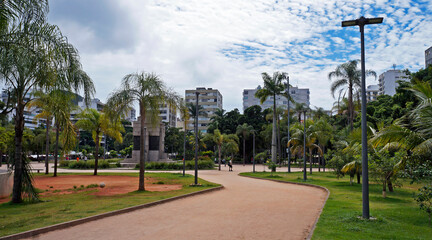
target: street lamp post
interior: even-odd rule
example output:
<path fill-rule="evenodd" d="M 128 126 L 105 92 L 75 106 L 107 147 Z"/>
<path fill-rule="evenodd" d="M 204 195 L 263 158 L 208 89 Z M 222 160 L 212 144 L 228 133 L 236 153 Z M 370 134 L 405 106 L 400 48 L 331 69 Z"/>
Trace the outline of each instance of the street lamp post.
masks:
<path fill-rule="evenodd" d="M 196 99 L 195 118 L 195 156 L 195 185 L 198 185 L 198 143 L 199 139 L 198 138 L 198 117 L 199 113 L 198 102 L 199 94 L 200 94 L 197 90 L 196 95 Z"/>
<path fill-rule="evenodd" d="M 346 21 L 342 21 L 342 27 L 355 26 L 359 26 L 361 35 L 361 96 L 362 100 L 361 109 L 361 119 L 362 141 L 362 214 L 363 218 L 368 219 L 370 218 L 369 205 L 369 195 L 368 172 L 368 167 L 367 144 L 367 140 L 366 107 L 366 99 L 365 66 L 365 61 L 364 38 L 364 26 L 370 24 L 379 24 L 383 22 L 383 18 L 366 18 L 362 16 L 359 19 Z"/>
<path fill-rule="evenodd" d="M 304 125 L 304 132 L 303 137 L 304 135 L 303 148 L 304 158 L 303 175 L 303 180 L 305 181 L 307 180 L 306 165 L 306 110 L 304 110 L 304 117 L 303 121 Z"/>
<path fill-rule="evenodd" d="M 185 168 L 186 152 L 186 127 L 184 130 L 184 137 L 183 152 L 183 176 L 185 176 Z M 187 119 L 183 120 L 186 121 L 186 120 Z"/>
<path fill-rule="evenodd" d="M 287 117 L 288 123 L 287 138 L 288 136 L 287 143 L 288 143 L 290 140 L 290 102 L 289 85 L 289 75 L 287 78 L 287 101 L 288 99 L 287 108 Z M 287 148 L 288 158 L 288 173 L 292 172 L 291 171 L 290 167 L 291 163 L 290 161 L 291 159 L 291 153 L 290 149 L 287 144 Z"/>

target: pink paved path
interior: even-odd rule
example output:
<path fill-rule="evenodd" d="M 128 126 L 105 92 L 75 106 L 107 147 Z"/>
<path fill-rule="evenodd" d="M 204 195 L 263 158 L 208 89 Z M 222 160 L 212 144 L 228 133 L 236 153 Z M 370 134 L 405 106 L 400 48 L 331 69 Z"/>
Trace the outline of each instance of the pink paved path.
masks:
<path fill-rule="evenodd" d="M 228 172 L 226 167 L 221 171 L 201 171 L 199 177 L 214 182 L 223 184 L 226 189 L 175 201 L 140 210 L 87 223 L 73 227 L 44 234 L 32 239 L 59 239 L 63 240 L 74 239 L 210 239 L 305 239 L 309 233 L 325 200 L 327 193 L 323 190 L 316 188 L 291 184 L 286 184 L 237 176 L 238 172 L 251 171 L 251 166 L 234 166 L 235 172 Z"/>

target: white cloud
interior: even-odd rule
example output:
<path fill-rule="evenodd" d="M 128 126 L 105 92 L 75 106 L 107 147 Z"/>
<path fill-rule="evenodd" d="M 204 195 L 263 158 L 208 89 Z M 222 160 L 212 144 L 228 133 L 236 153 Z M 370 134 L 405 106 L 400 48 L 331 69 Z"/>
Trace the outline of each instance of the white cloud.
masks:
<path fill-rule="evenodd" d="M 181 94 L 187 89 L 192 89 L 199 86 L 218 88 L 223 95 L 225 108 L 229 110 L 236 108 L 242 109 L 242 89 L 253 88 L 262 83 L 260 72 L 284 71 L 289 73 L 292 83 L 301 87 L 310 88 L 312 105 L 330 109 L 334 101 L 330 94 L 330 84 L 326 75 L 339 64 L 351 59 L 359 59 L 359 33 L 357 28 L 340 28 L 341 21 L 357 18 L 362 15 L 372 16 L 377 8 L 385 18 L 384 24 L 368 27 L 366 32 L 367 48 L 367 65 L 379 73 L 389 68 L 393 63 L 417 70 L 424 62 L 424 49 L 431 44 L 430 33 L 432 22 L 430 15 L 421 15 L 421 8 L 430 8 L 427 3 L 414 4 L 410 1 L 396 1 L 392 4 L 385 0 L 373 1 L 341 1 L 337 0 L 321 1 L 309 0 L 271 1 L 225 0 L 215 1 L 209 0 L 161 1 L 153 0 L 145 1 L 124 0 L 111 2 L 113 8 L 119 8 L 125 16 L 121 24 L 114 25 L 112 30 L 117 39 L 126 39 L 129 47 L 96 49 L 99 39 L 98 32 L 77 21 L 63 20 L 59 17 L 56 22 L 81 52 L 83 66 L 96 83 L 98 97 L 104 101 L 110 92 L 120 85 L 120 81 L 123 76 L 134 71 L 146 71 L 158 73 L 167 83 Z M 73 4 L 72 0 L 64 4 Z"/>

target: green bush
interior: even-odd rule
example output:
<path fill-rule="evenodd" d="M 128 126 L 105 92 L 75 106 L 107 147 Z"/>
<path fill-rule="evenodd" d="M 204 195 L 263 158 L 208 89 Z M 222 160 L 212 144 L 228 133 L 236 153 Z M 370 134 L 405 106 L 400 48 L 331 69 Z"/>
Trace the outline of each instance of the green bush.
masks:
<path fill-rule="evenodd" d="M 95 161 L 93 160 L 90 160 L 86 161 L 70 161 L 68 167 L 71 169 L 94 169 L 95 165 Z M 110 165 L 108 161 L 100 160 L 98 162 L 98 169 L 105 169 L 110 168 Z"/>
<path fill-rule="evenodd" d="M 59 163 L 59 166 L 62 167 L 67 167 L 65 168 L 69 167 L 69 161 L 63 160 L 62 159 Z"/>
<path fill-rule="evenodd" d="M 184 162 L 181 161 L 177 162 L 154 162 L 146 163 L 146 167 L 145 168 L 149 170 L 179 170 L 183 169 L 183 163 Z M 214 163 L 210 159 L 208 160 L 199 160 L 198 163 L 198 169 L 213 169 L 214 167 Z M 185 166 L 186 170 L 191 170 L 195 169 L 195 163 L 192 159 L 192 161 L 186 161 Z M 139 170 L 139 164 L 136 164 L 135 168 Z"/>

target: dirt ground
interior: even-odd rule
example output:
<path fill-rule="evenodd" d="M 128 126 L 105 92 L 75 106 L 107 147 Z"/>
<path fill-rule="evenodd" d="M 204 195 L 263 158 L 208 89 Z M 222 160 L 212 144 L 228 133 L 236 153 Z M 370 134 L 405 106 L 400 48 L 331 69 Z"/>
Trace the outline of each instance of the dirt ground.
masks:
<path fill-rule="evenodd" d="M 80 191 L 84 191 L 96 188 L 85 188 L 87 185 L 104 183 L 105 184 L 104 188 L 97 187 L 98 191 L 92 194 L 99 196 L 108 196 L 120 194 L 123 194 L 137 190 L 139 179 L 138 177 L 122 176 L 104 176 L 82 175 L 67 175 L 58 177 L 46 176 L 36 176 L 34 179 L 36 188 L 43 190 L 42 196 L 52 194 L 72 194 Z M 156 182 L 154 179 L 146 177 L 145 184 L 146 191 L 165 191 L 178 190 L 182 188 L 182 185 L 153 184 Z M 0 198 L 0 203 L 10 201 L 10 198 Z M 78 190 L 74 189 L 75 185 Z M 84 188 L 80 187 L 84 185 Z"/>

